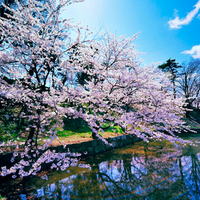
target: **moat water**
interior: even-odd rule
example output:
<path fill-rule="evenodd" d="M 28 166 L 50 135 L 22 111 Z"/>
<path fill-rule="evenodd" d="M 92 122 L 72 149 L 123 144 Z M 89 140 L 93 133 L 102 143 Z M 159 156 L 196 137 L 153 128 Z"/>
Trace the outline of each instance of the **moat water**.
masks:
<path fill-rule="evenodd" d="M 43 200 L 48 199 L 77 199 L 81 200 L 88 199 L 126 199 L 169 200 L 175 199 L 182 200 L 191 199 L 200 200 L 200 145 L 195 147 L 186 147 L 182 149 L 175 147 L 168 142 L 151 142 L 148 144 L 142 141 L 122 148 L 113 150 L 79 161 L 76 166 L 71 166 L 64 171 L 53 171 L 46 173 L 40 173 L 40 175 L 27 179 L 18 179 L 3 183 L 0 183 L 0 194 L 8 199 L 39 199 Z M 186 138 L 192 140 L 200 140 L 199 134 L 194 137 Z"/>

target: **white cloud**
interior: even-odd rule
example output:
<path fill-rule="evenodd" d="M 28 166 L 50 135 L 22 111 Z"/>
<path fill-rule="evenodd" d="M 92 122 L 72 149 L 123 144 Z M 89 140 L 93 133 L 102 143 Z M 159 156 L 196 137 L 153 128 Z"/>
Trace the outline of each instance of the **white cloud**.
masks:
<path fill-rule="evenodd" d="M 200 0 L 199 0 L 195 6 L 194 5 L 195 9 L 194 9 L 188 13 L 186 17 L 181 19 L 177 16 L 174 20 L 170 20 L 168 23 L 170 27 L 170 28 L 174 29 L 178 29 L 181 28 L 182 25 L 186 25 L 189 24 L 194 17 L 198 12 L 200 9 Z"/>
<path fill-rule="evenodd" d="M 193 46 L 191 50 L 187 50 L 182 52 L 182 53 L 187 54 L 193 55 L 191 56 L 195 59 L 200 58 L 200 45 L 195 45 L 197 46 Z"/>

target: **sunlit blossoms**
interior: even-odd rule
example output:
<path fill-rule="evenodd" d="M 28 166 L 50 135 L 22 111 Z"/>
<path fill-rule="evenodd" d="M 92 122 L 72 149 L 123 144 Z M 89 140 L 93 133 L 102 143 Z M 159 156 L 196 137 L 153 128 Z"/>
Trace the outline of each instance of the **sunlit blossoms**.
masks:
<path fill-rule="evenodd" d="M 23 127 L 27 134 L 24 153 L 14 152 L 13 159 L 18 156 L 25 159 L 14 165 L 11 169 L 1 168 L 1 176 L 17 172 L 21 177 L 33 174 L 40 170 L 42 163 L 51 163 L 57 160 L 51 167 L 66 170 L 70 163 L 65 154 L 60 155 L 46 150 L 57 135 L 56 127 L 63 126 L 63 117 L 81 118 L 91 127 L 93 138 L 101 138 L 99 132 L 103 133 L 106 128 L 114 126 L 120 126 L 124 134 L 133 134 L 147 142 L 151 139 L 167 139 L 174 143 L 178 142 L 183 143 L 185 142 L 173 134 L 185 128 L 181 119 L 183 113 L 182 108 L 183 99 L 174 99 L 172 94 L 166 90 L 172 83 L 154 66 L 142 67 L 139 61 L 137 52 L 133 43 L 138 34 L 128 38 L 122 36 L 117 37 L 107 32 L 100 34 L 93 41 L 88 30 L 74 24 L 68 19 L 60 19 L 61 8 L 74 1 L 61 1 L 56 7 L 56 2 L 50 1 L 44 5 L 36 1 L 30 0 L 25 6 L 17 1 L 18 9 L 14 10 L 9 8 L 13 14 L 9 19 L 0 18 L 0 35 L 2 39 L 0 45 L 0 96 L 1 106 L 5 105 L 9 112 L 5 114 L 4 120 L 12 120 Z M 42 147 L 38 144 L 38 139 L 44 136 L 50 137 Z M 19 130 L 17 137 L 20 137 L 23 131 Z M 76 77 L 80 78 L 79 82 L 75 81 Z M 23 169 L 30 165 L 28 170 Z M 1 146 L 6 144 L 2 142 Z"/>

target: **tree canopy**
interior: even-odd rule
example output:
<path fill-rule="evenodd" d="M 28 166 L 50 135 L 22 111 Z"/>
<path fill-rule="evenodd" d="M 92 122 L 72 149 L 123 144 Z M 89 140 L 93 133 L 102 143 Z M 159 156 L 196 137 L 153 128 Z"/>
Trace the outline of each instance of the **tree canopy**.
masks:
<path fill-rule="evenodd" d="M 99 40 L 91 39 L 88 29 L 75 24 L 69 19 L 60 19 L 61 9 L 67 4 L 80 1 L 62 1 L 57 5 L 52 0 L 43 4 L 37 1 L 28 0 L 26 6 L 17 2 L 18 6 L 16 10 L 6 7 L 13 13 L 7 18 L 0 18 L 0 31 L 4 39 L 0 45 L 0 97 L 2 113 L 1 122 L 11 121 L 21 125 L 15 131 L 16 137 L 20 137 L 23 133 L 27 132 L 27 139 L 21 157 L 26 160 L 15 165 L 9 169 L 3 168 L 0 172 L 2 176 L 18 173 L 21 177 L 36 173 L 40 168 L 41 163 L 50 162 L 55 159 L 64 161 L 57 166 L 66 168 L 68 160 L 54 153 L 46 152 L 42 154 L 38 149 L 45 151 L 51 143 L 57 136 L 57 126 L 63 126 L 63 119 L 67 117 L 81 118 L 88 124 L 92 131 L 93 138 L 104 139 L 98 134 L 104 132 L 105 127 L 120 126 L 124 134 L 133 134 L 147 142 L 151 139 L 166 139 L 176 144 L 177 141 L 184 144 L 185 141 L 175 136 L 174 132 L 179 132 L 183 129 L 187 129 L 181 119 L 184 112 L 182 108 L 183 100 L 174 98 L 170 92 L 166 93 L 165 88 L 172 84 L 156 66 L 142 67 L 138 60 L 138 54 L 133 43 L 138 34 L 128 38 L 122 36 L 118 37 L 107 32 L 99 34 Z M 6 137 L 17 146 L 13 155 L 13 159 L 18 155 L 17 150 L 19 146 L 15 138 L 11 138 L 9 132 Z M 82 84 L 76 81 L 77 74 L 87 74 Z M 38 138 L 49 136 L 44 145 L 39 145 Z M 3 141 L 0 146 L 6 146 L 7 142 Z M 32 167 L 25 170 L 27 163 Z M 71 36 L 72 31 L 76 33 L 76 37 Z M 46 17 L 42 15 L 45 9 Z"/>

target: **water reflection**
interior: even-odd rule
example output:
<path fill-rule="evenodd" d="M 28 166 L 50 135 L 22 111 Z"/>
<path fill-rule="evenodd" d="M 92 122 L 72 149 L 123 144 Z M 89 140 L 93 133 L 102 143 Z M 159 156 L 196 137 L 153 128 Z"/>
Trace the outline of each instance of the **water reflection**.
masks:
<path fill-rule="evenodd" d="M 179 150 L 167 143 L 163 142 L 157 143 L 153 142 L 147 145 L 142 142 L 138 142 L 137 144 L 120 149 L 111 151 L 94 157 L 88 158 L 83 161 L 79 162 L 79 166 L 71 166 L 65 171 L 55 171 L 48 174 L 48 181 L 44 175 L 42 179 L 38 177 L 36 177 L 26 180 L 17 180 L 8 186 L 1 189 L 0 194 L 11 199 L 19 198 L 24 199 L 109 199 L 166 199 L 186 199 L 200 199 L 200 153 L 199 155 L 200 149 L 199 147 L 194 148 L 190 147 L 183 150 Z M 9 192 L 8 189 L 11 185 L 16 188 Z"/>

